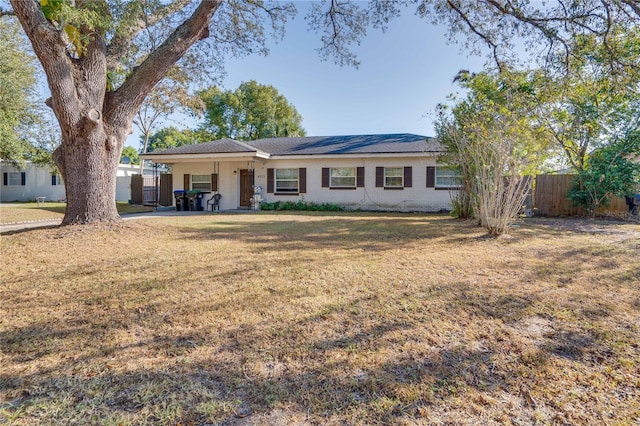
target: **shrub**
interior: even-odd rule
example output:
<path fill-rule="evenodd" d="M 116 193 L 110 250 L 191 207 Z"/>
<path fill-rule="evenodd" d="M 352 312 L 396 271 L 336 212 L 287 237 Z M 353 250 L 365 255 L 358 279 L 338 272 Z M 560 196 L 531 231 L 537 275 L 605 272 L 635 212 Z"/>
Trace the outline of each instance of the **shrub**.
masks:
<path fill-rule="evenodd" d="M 321 204 L 310 202 L 306 202 L 303 200 L 299 200 L 295 202 L 291 201 L 282 202 L 280 201 L 270 202 L 261 202 L 260 205 L 261 210 L 268 211 L 339 211 L 343 211 L 344 209 L 337 205 L 329 203 L 321 203 Z"/>

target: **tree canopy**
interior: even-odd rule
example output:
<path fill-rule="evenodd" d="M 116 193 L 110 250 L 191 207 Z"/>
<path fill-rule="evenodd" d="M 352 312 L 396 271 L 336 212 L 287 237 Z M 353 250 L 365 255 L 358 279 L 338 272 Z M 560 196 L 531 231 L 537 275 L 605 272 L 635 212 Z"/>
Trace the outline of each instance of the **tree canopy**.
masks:
<path fill-rule="evenodd" d="M 267 27 L 277 37 L 282 35 L 285 21 L 295 10 L 292 4 L 275 2 L 205 0 L 198 2 L 186 0 L 164 1 L 119 1 L 11 0 L 12 11 L 0 10 L 0 15 L 15 14 L 30 41 L 46 75 L 51 95 L 47 103 L 53 110 L 61 128 L 61 144 L 54 152 L 54 159 L 64 179 L 67 203 L 63 224 L 120 220 L 115 205 L 116 170 L 126 138 L 132 131 L 132 123 L 145 98 L 161 80 L 174 72 L 195 80 L 220 75 L 223 61 L 229 55 L 241 56 L 253 52 L 266 53 Z"/>
<path fill-rule="evenodd" d="M 542 58 L 542 65 L 558 66 L 557 58 L 562 58 L 560 70 L 564 72 L 570 69 L 570 60 L 588 55 L 587 51 L 576 49 L 575 39 L 585 36 L 592 37 L 597 44 L 606 47 L 601 58 L 608 64 L 626 72 L 638 69 L 638 62 L 628 62 L 624 50 L 619 49 L 619 38 L 629 31 L 637 31 L 640 20 L 640 6 L 636 0 L 601 0 L 596 2 L 589 0 L 534 2 L 527 1 L 491 0 L 466 1 L 462 0 L 437 0 L 433 2 L 419 2 L 418 13 L 424 17 L 447 26 L 452 40 L 457 41 L 460 34 L 464 35 L 464 46 L 473 51 L 479 52 L 479 46 L 489 47 L 495 63 L 501 68 L 503 65 Z M 528 58 L 518 57 L 518 42 L 530 54 Z"/>
<path fill-rule="evenodd" d="M 199 93 L 205 105 L 204 122 L 199 129 L 205 139 L 210 139 L 230 138 L 238 140 L 254 140 L 258 138 L 304 136 L 305 132 L 301 125 L 302 117 L 291 103 L 271 85 L 263 85 L 253 80 L 243 83 L 234 91 L 212 87 Z"/>
<path fill-rule="evenodd" d="M 161 129 L 154 133 L 149 138 L 147 152 L 151 152 L 163 150 L 196 143 L 205 142 L 202 135 L 189 129 L 181 130 L 173 126 L 169 126 Z"/>
<path fill-rule="evenodd" d="M 140 159 L 138 151 L 134 148 L 130 146 L 125 146 L 123 149 L 121 156 L 120 162 L 122 163 L 126 161 L 130 164 L 136 165 L 140 164 Z"/>
<path fill-rule="evenodd" d="M 617 140 L 595 151 L 588 156 L 584 166 L 575 179 L 569 194 L 569 198 L 575 206 L 584 207 L 593 217 L 600 206 L 608 207 L 611 197 L 615 196 L 622 197 L 634 195 L 640 192 L 640 158 L 636 157 L 640 150 L 640 133 L 637 129 L 629 133 L 623 138 Z"/>
<path fill-rule="evenodd" d="M 437 137 L 447 150 L 446 156 L 438 160 L 460 169 L 462 187 L 453 202 L 459 216 L 465 218 L 474 216 L 490 235 L 499 235 L 505 231 L 521 207 L 528 188 L 522 176 L 535 173 L 550 155 L 552 143 L 551 133 L 534 117 L 537 104 L 534 88 L 537 77 L 535 73 L 504 71 L 500 73 L 486 73 L 474 74 L 464 71 L 455 78 L 468 92 L 463 100 L 453 99 L 453 105 L 440 105 L 436 127 Z"/>
<path fill-rule="evenodd" d="M 37 86 L 35 59 L 32 55 L 28 53 L 18 23 L 9 19 L 0 19 L 0 44 L 3 50 L 0 60 L 0 159 L 22 164 L 27 160 L 32 160 L 38 156 L 39 149 L 32 143 L 31 139 L 34 135 L 31 131 L 40 121 L 40 109 L 36 92 Z"/>

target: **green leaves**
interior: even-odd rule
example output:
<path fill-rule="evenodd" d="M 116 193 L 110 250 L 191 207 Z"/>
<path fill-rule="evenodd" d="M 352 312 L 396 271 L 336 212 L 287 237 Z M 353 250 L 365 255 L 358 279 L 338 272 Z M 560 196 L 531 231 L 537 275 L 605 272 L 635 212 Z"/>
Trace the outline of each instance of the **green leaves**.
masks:
<path fill-rule="evenodd" d="M 109 14 L 101 13 L 100 6 L 100 2 L 89 1 L 81 5 L 73 5 L 67 0 L 40 0 L 40 6 L 43 13 L 49 22 L 66 35 L 67 40 L 69 44 L 68 49 L 73 56 L 80 57 L 84 56 L 88 44 L 92 38 L 91 32 L 106 28 L 109 22 L 108 18 Z"/>
<path fill-rule="evenodd" d="M 253 80 L 243 83 L 234 91 L 223 91 L 215 86 L 199 93 L 206 106 L 205 121 L 200 130 L 210 135 L 210 139 L 230 138 L 240 140 L 253 140 L 261 138 L 276 137 L 304 136 L 305 132 L 301 125 L 302 117 L 291 103 L 272 86 L 262 85 Z"/>
<path fill-rule="evenodd" d="M 640 132 L 636 130 L 629 133 L 626 138 L 615 142 L 593 152 L 588 158 L 583 169 L 576 178 L 570 192 L 569 197 L 574 205 L 585 208 L 593 216 L 599 206 L 608 207 L 611 197 L 615 196 L 622 197 L 640 193 Z"/>
<path fill-rule="evenodd" d="M 572 167 L 579 171 L 585 168 L 586 157 L 589 152 L 620 139 L 634 127 L 640 117 L 640 100 L 638 82 L 640 78 L 640 32 L 636 29 L 630 28 L 614 27 L 608 45 L 603 45 L 594 35 L 582 35 L 572 40 L 571 46 L 576 55 L 569 58 L 555 58 L 556 66 L 566 69 L 566 73 L 555 77 L 548 74 L 542 84 L 539 96 L 541 107 L 539 113 L 549 127 Z M 611 54 L 624 64 L 613 66 L 610 60 Z"/>
<path fill-rule="evenodd" d="M 160 130 L 149 137 L 149 144 L 147 148 L 147 152 L 157 151 L 206 141 L 195 132 L 188 130 L 180 130 L 171 126 Z"/>
<path fill-rule="evenodd" d="M 439 164 L 446 163 L 460 167 L 462 174 L 462 189 L 456 193 L 454 202 L 459 216 L 466 217 L 473 215 L 490 235 L 499 235 L 505 231 L 522 206 L 524 198 L 530 187 L 530 180 L 521 176 L 535 174 L 550 153 L 551 139 L 550 135 L 533 114 L 537 105 L 535 95 L 535 75 L 531 73 L 505 72 L 498 74 L 483 73 L 477 74 L 464 73 L 457 79 L 468 92 L 466 97 L 451 107 L 450 111 L 440 107 L 436 128 L 438 139 L 447 149 L 446 157 L 439 159 Z"/>
<path fill-rule="evenodd" d="M 37 82 L 36 77 L 35 58 L 28 54 L 18 25 L 6 17 L 0 21 L 0 43 L 2 50 L 0 57 L 0 158 L 20 164 L 33 159 L 40 151 L 33 142 L 34 133 L 41 121 L 41 111 L 37 104 L 36 89 Z"/>
<path fill-rule="evenodd" d="M 134 164 L 135 165 L 140 164 L 140 159 L 138 151 L 134 148 L 130 146 L 125 146 L 123 149 L 121 156 L 121 160 L 119 161 L 123 162 L 124 157 L 128 158 L 130 164 Z"/>
<path fill-rule="evenodd" d="M 50 21 L 57 21 L 60 15 L 62 8 L 63 4 L 63 0 L 40 0 L 41 9 L 46 18 Z"/>

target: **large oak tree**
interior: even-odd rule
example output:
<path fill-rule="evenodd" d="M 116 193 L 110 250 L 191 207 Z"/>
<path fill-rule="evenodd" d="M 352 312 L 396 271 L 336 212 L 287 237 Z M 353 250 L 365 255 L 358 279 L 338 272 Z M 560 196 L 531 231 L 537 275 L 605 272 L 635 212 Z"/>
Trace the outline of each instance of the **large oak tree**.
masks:
<path fill-rule="evenodd" d="M 54 153 L 54 159 L 64 178 L 67 198 L 67 207 L 63 224 L 120 220 L 115 205 L 115 180 L 117 166 L 126 137 L 131 133 L 132 122 L 149 91 L 178 64 L 187 67 L 195 63 L 195 56 L 185 56 L 198 42 L 202 59 L 207 55 L 215 61 L 225 52 L 238 53 L 264 50 L 265 37 L 264 28 L 266 19 L 277 33 L 293 8 L 283 4 L 266 5 L 261 2 L 209 0 L 198 2 L 179 0 L 169 3 L 158 1 L 137 1 L 125 2 L 53 0 L 11 0 L 12 7 L 32 45 L 46 75 L 51 94 L 48 104 L 53 110 L 60 125 L 62 143 Z"/>

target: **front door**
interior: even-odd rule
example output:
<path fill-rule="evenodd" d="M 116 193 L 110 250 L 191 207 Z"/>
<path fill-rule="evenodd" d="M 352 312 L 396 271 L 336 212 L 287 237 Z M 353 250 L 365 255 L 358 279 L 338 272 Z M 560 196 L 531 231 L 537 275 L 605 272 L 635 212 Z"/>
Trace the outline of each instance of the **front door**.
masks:
<path fill-rule="evenodd" d="M 251 207 L 251 199 L 253 196 L 253 170 L 242 169 L 240 172 L 240 206 L 245 207 Z"/>

